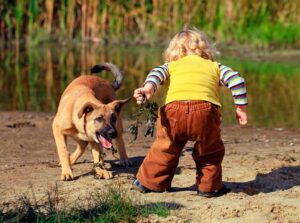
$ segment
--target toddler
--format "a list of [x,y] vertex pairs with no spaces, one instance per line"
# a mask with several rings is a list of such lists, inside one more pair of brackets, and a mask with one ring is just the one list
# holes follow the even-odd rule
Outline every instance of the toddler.
[[230,191],[222,182],[222,169],[221,164],[224,154],[224,145],[221,139],[220,130],[221,119],[219,109],[221,105],[219,94],[220,86],[225,86],[231,90],[236,109],[236,116],[239,123],[244,126],[247,122],[247,98],[245,82],[239,73],[226,66],[214,61],[212,49],[204,33],[194,28],[185,29],[174,36],[164,54],[166,63],[153,69],[148,75],[142,87],[135,90],[133,95],[140,105],[145,97],[149,102],[159,85],[163,85],[164,89],[163,105],[159,109],[158,114],[156,138],[150,150],[139,169],[134,185],[142,192],[161,192],[170,190],[173,177],[178,164],[180,155],[187,141],[195,141],[192,156],[196,165],[196,183],[198,196],[213,197],[224,195]]

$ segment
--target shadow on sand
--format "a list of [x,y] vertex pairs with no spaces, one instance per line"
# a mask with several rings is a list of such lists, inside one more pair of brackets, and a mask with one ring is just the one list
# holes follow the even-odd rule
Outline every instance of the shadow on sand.
[[[246,182],[223,182],[227,187],[231,189],[231,193],[244,193],[251,196],[261,193],[269,193],[281,190],[287,190],[300,185],[300,166],[291,166],[287,167],[282,167],[275,169],[268,173],[260,173],[254,178],[256,179]],[[133,179],[136,174],[140,165],[141,165],[145,156],[130,157],[130,161],[133,165],[128,167],[123,167],[118,165],[115,160],[108,160],[107,162],[111,164],[111,171],[113,171],[114,176],[124,173],[128,174],[132,174]],[[191,191],[196,191],[197,189],[195,185],[184,187],[172,187],[170,192]],[[181,174],[180,168],[175,174]],[[87,173],[83,175],[88,175],[91,173]]]
[[129,158],[131,165],[126,167],[122,166],[120,166],[116,160],[109,160],[106,162],[110,163],[111,167],[110,170],[113,171],[113,174],[116,175],[124,173],[127,174],[131,174],[136,175],[137,172],[145,157],[143,156],[135,156],[137,157],[133,157]]
[[[283,167],[275,169],[268,173],[264,174],[258,174],[255,179],[247,182],[223,182],[227,187],[231,189],[231,193],[244,193],[251,196],[261,193],[269,193],[281,190],[287,190],[300,185],[300,166],[292,166],[288,167]],[[190,191],[196,191],[197,189],[195,185],[192,185],[187,187],[172,187],[171,192]]]
[[283,167],[275,169],[268,173],[264,174],[258,174],[254,180],[246,182],[224,182],[231,189],[233,193],[238,193],[242,192],[251,195],[255,195],[261,193],[269,193],[281,190],[287,190],[299,185],[300,185],[300,166],[292,166],[288,167]]

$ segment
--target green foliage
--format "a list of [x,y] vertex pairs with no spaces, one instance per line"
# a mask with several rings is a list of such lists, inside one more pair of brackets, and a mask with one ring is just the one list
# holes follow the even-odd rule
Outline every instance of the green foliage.
[[29,0],[28,7],[28,15],[29,19],[28,24],[28,29],[29,37],[33,36],[32,35],[32,31],[34,23],[34,22],[36,19],[38,15],[39,11],[38,1],[34,0]]
[[15,31],[15,36],[18,41],[20,37],[21,27],[22,19],[24,12],[24,1],[22,0],[19,1],[18,0],[15,8],[15,16],[16,20]]
[[124,42],[132,44],[141,43],[165,43],[185,25],[195,26],[207,32],[219,42],[237,42],[261,47],[280,46],[284,47],[299,44],[300,28],[299,5],[297,1],[290,0],[282,1],[259,0],[249,1],[230,0],[224,1],[214,0],[206,1],[202,0],[194,1],[175,0],[171,2],[166,0],[124,1],[115,0],[111,1],[95,1],[89,0],[85,1],[65,0],[53,1],[32,0],[26,1],[22,0],[12,1],[5,0],[0,3],[2,8],[0,18],[4,21],[4,28],[0,36],[6,40],[12,40],[13,36],[17,40],[25,38],[36,42],[49,41],[49,38],[41,38],[39,34],[45,27],[51,27],[50,39],[63,42],[71,38],[89,40],[99,39],[103,41]]

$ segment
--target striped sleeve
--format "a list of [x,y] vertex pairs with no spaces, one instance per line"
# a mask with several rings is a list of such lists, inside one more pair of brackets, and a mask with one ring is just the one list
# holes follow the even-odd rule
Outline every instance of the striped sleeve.
[[220,81],[221,85],[225,86],[231,90],[232,96],[234,100],[235,105],[242,106],[246,105],[248,104],[247,99],[247,94],[245,82],[244,78],[242,78],[238,72],[234,71],[229,67],[219,64],[220,74]]
[[147,83],[151,83],[156,91],[159,85],[164,83],[164,82],[169,76],[168,67],[168,63],[165,64],[157,67],[156,67],[150,71],[145,80],[144,85]]

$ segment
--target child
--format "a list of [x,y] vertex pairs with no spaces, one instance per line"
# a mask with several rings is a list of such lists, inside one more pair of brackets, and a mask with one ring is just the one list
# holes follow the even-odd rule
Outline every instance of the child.
[[214,61],[213,55],[205,34],[194,28],[183,30],[174,36],[164,54],[166,63],[153,69],[148,75],[142,87],[135,90],[133,96],[137,99],[137,104],[142,104],[144,95],[149,102],[160,84],[165,86],[163,105],[159,110],[158,114],[156,139],[139,169],[134,185],[142,192],[162,192],[170,189],[172,180],[178,163],[181,152],[187,141],[195,141],[192,156],[196,164],[196,183],[198,195],[206,197],[216,197],[227,193],[231,191],[222,184],[222,171],[221,164],[224,154],[224,146],[220,134],[221,117],[219,111],[220,104],[219,91],[220,85],[225,86],[231,90],[236,108],[236,116],[239,124],[244,125],[248,122],[246,112],[247,102],[246,89],[244,79],[232,69]]

